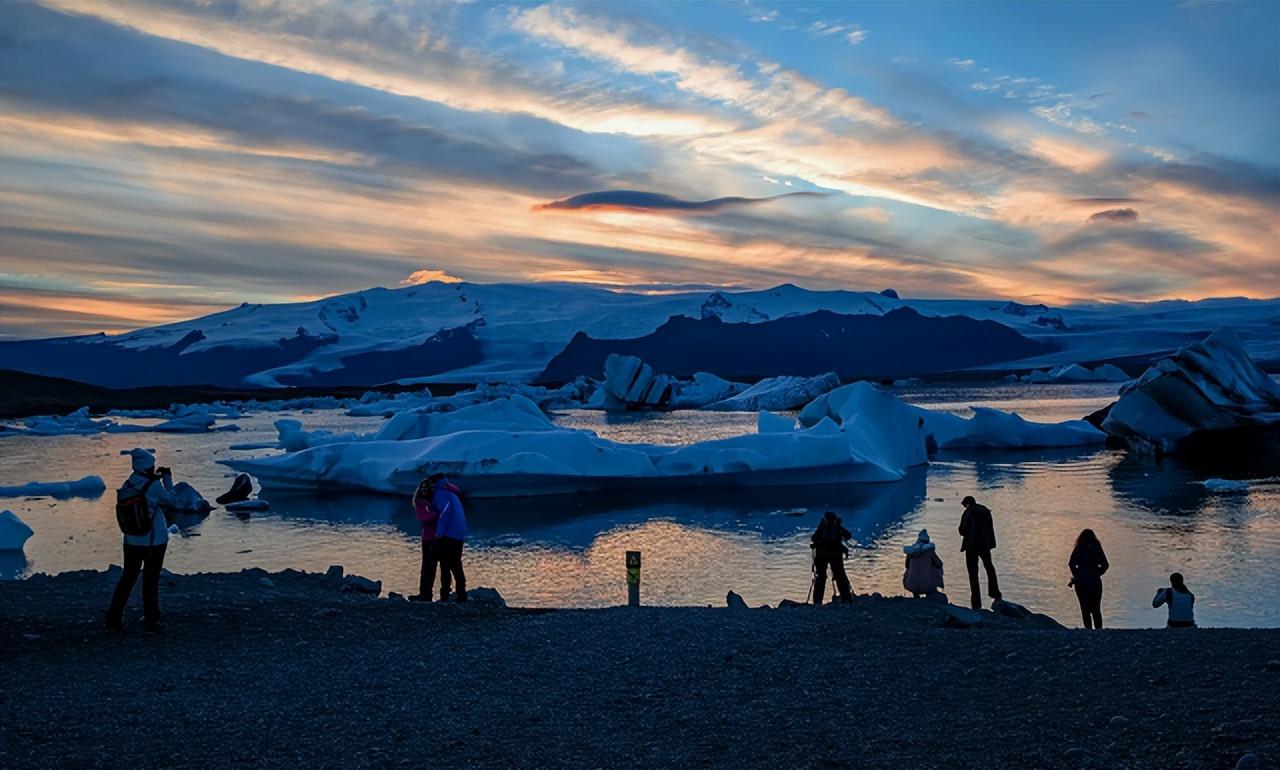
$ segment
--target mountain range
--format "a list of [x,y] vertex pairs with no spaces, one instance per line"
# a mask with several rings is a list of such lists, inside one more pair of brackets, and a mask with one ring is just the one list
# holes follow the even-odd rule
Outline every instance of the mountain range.
[[[243,305],[199,318],[111,336],[102,334],[51,339],[0,341],[0,367],[113,387],[200,384],[240,387],[371,385],[389,382],[459,382],[530,380],[559,372],[548,367],[561,354],[577,356],[589,339],[593,358],[600,351],[621,352],[634,341],[657,333],[674,339],[673,331],[693,333],[713,348],[717,330],[748,347],[723,359],[724,374],[760,376],[799,373],[783,370],[799,361],[754,351],[747,339],[780,339],[776,346],[837,347],[825,333],[860,328],[871,317],[917,328],[916,336],[895,337],[898,345],[919,347],[921,360],[934,360],[931,372],[978,368],[1013,370],[1069,363],[1148,358],[1172,351],[1224,325],[1232,325],[1256,360],[1280,361],[1280,300],[1217,299],[1136,304],[1092,303],[1056,307],[999,300],[901,299],[895,292],[813,291],[788,284],[760,291],[690,291],[660,294],[626,292],[575,284],[483,284],[434,282],[395,289],[375,288],[308,302]],[[1010,344],[991,350],[989,337],[954,333],[976,321],[995,322],[1023,341],[998,332]],[[923,373],[921,366],[904,361],[873,369],[877,377]],[[814,331],[791,339],[769,337],[773,328]],[[752,330],[751,326],[819,314],[815,318]],[[840,345],[870,343],[847,330]],[[586,365],[565,366],[562,372],[591,373]],[[741,371],[743,357],[761,360]]]

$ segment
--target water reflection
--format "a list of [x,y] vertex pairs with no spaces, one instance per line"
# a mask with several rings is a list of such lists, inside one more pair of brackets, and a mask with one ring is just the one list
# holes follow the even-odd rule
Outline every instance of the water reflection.
[[[588,548],[604,530],[637,526],[653,519],[674,522],[689,528],[730,531],[750,530],[766,541],[793,536],[797,531],[811,529],[821,512],[834,509],[844,520],[858,544],[868,546],[921,505],[925,496],[926,469],[919,468],[895,483],[817,486],[771,487],[746,490],[649,490],[503,499],[477,499],[468,502],[468,520],[471,539],[480,542],[537,544],[563,548]],[[316,495],[273,492],[271,515],[286,519],[342,524],[389,525],[407,536],[416,537],[420,529],[407,498],[361,495]]]

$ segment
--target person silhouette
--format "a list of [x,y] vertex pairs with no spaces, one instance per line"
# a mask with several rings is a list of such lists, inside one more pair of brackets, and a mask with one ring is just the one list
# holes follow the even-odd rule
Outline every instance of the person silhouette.
[[1069,559],[1069,566],[1072,576],[1069,587],[1074,587],[1080,607],[1083,624],[1086,629],[1102,629],[1101,601],[1103,592],[1102,577],[1110,567],[1100,542],[1093,530],[1085,528],[1078,536]]
[[992,513],[986,506],[980,504],[971,496],[966,496],[962,501],[964,509],[958,529],[962,539],[961,549],[965,557],[971,592],[971,605],[973,609],[982,609],[982,603],[978,573],[978,564],[981,560],[986,572],[988,585],[988,595],[994,600],[1000,600],[1002,596],[998,586],[997,575],[992,562],[991,552],[996,546]]
[[822,604],[827,578],[827,569],[830,568],[842,603],[852,603],[852,591],[843,563],[843,558],[848,555],[848,550],[843,541],[852,537],[851,533],[843,527],[841,519],[832,511],[827,511],[811,538],[811,548],[814,552],[813,563],[814,578],[813,589],[813,604],[818,605]]
[[905,558],[905,567],[903,577],[904,588],[917,598],[946,599],[938,591],[944,587],[943,563],[937,554],[935,545],[931,542],[927,529],[921,529],[915,543],[903,547]]
[[1194,606],[1195,598],[1186,585],[1182,574],[1175,572],[1170,575],[1170,587],[1158,589],[1152,602],[1153,609],[1164,604],[1168,606],[1167,628],[1192,628],[1196,626],[1194,618]]

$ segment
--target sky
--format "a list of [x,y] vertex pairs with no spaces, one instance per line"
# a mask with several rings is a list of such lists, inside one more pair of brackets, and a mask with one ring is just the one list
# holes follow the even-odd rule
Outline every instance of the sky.
[[0,337],[23,338],[119,331],[192,317],[243,302],[286,302],[431,280],[491,282],[573,281],[648,292],[707,287],[761,288],[788,282],[811,288],[894,289],[905,297],[994,297],[1053,302],[1280,295],[1280,5],[1274,2],[1090,3],[824,3],[818,2],[468,3],[248,0],[164,1],[20,0],[0,3]]

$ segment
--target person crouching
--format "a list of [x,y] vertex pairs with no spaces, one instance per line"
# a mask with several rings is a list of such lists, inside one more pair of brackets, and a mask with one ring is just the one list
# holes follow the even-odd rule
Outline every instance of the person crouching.
[[903,582],[904,588],[916,598],[928,598],[933,599],[944,598],[940,591],[944,586],[943,562],[937,554],[935,545],[931,541],[927,529],[921,529],[915,543],[902,547],[906,555]]

